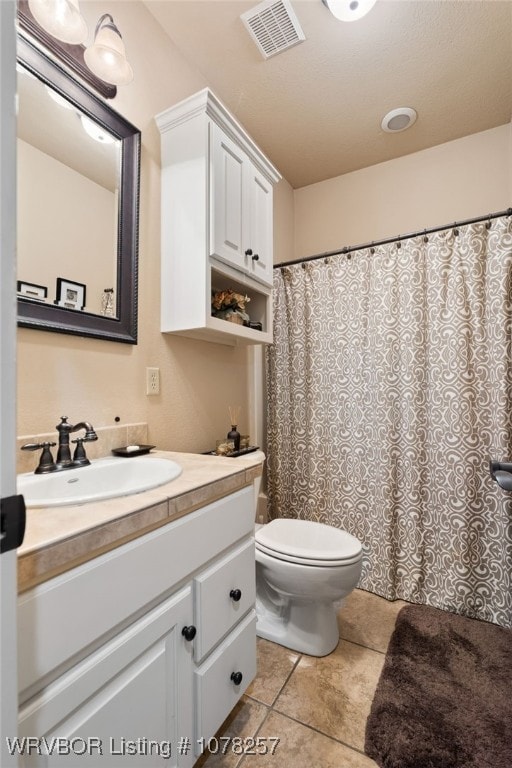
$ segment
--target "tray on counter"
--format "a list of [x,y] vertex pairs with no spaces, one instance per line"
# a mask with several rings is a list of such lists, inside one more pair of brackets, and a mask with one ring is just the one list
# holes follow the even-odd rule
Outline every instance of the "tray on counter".
[[[238,451],[234,451],[228,454],[223,454],[230,458],[243,456],[259,450],[259,446],[250,446],[247,448],[241,449]],[[210,451],[202,452],[202,455],[218,455],[215,450]]]

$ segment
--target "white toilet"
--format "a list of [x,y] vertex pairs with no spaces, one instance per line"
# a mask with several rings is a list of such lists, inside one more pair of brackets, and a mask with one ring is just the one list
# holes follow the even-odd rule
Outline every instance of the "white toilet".
[[[339,634],[336,613],[339,603],[357,586],[362,570],[362,546],[359,540],[347,532],[322,523],[280,517],[265,525],[257,525],[255,533],[256,557],[256,595],[257,635],[296,651],[315,656],[324,656],[333,651],[338,644]],[[257,504],[260,481],[259,477],[255,482],[255,495]]]

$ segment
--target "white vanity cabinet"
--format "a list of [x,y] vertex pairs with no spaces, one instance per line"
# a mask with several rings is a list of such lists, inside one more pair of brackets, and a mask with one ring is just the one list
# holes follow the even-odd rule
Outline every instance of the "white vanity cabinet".
[[[162,212],[161,330],[228,344],[245,343],[270,343],[272,339],[273,192],[273,186],[281,176],[240,125],[208,88],[156,116],[156,121],[161,134],[162,166]],[[246,308],[253,322],[261,323],[263,330],[255,330],[211,315],[211,293],[229,288],[250,298]]]
[[114,766],[118,765],[191,767],[201,752],[201,746],[211,738],[254,677],[256,669],[255,592],[253,489],[251,485],[53,578],[20,595],[18,608],[19,622],[20,737],[34,738],[20,763],[25,766]]

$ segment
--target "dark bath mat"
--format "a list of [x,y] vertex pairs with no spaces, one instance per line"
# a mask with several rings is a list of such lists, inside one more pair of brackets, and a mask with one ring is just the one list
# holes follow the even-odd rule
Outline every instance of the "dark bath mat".
[[409,605],[400,610],[366,725],[365,753],[383,768],[512,768],[512,630],[420,605]]

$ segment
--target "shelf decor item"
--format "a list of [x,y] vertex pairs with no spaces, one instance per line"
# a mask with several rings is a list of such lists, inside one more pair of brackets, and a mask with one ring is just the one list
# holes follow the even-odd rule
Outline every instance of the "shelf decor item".
[[212,292],[211,311],[212,316],[240,324],[251,321],[246,311],[246,304],[251,300],[248,296],[229,289],[221,291]]
[[234,440],[225,439],[216,441],[216,449],[213,453],[220,456],[231,456],[235,450],[234,445]]
[[231,429],[227,435],[227,440],[231,440],[234,444],[234,449],[237,453],[240,449],[240,441],[241,437],[239,432],[237,426],[239,419],[240,411],[240,407],[238,406],[235,407],[229,406],[228,409],[230,417]]

